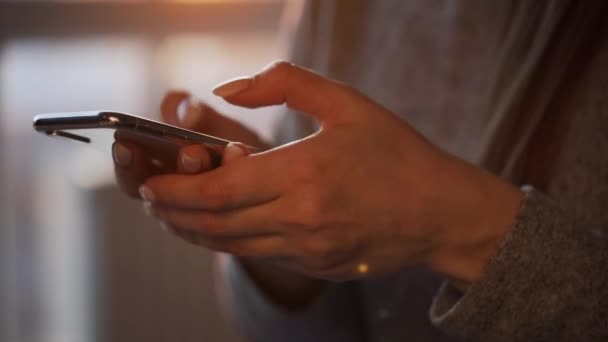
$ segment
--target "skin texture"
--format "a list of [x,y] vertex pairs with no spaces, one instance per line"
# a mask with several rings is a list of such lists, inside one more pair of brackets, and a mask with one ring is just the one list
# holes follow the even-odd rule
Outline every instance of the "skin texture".
[[[127,194],[132,194],[140,180],[145,184],[138,188],[149,212],[184,239],[210,249],[240,256],[258,284],[278,301],[290,307],[302,306],[321,292],[325,281],[340,281],[394,272],[411,264],[424,264],[452,279],[463,288],[477,279],[515,219],[522,197],[518,189],[490,174],[438,149],[412,128],[380,105],[348,86],[281,61],[271,65],[253,77],[234,80],[215,89],[214,93],[232,104],[250,108],[281,104],[316,117],[321,127],[317,133],[296,142],[255,154],[238,144],[226,147],[221,167],[210,170],[208,153],[203,146],[187,146],[182,149],[178,158],[178,173],[148,177],[141,166],[142,154],[135,146],[127,146],[133,156],[131,165],[116,165],[119,182]],[[263,147],[263,143],[253,133],[202,105],[187,106],[186,127]],[[166,120],[173,124],[180,93],[170,93],[163,102],[162,111]],[[188,115],[200,115],[198,121]]]

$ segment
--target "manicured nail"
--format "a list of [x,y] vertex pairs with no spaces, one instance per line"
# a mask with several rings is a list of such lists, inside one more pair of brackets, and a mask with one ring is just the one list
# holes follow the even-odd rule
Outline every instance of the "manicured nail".
[[226,146],[223,153],[223,157],[222,159],[223,163],[226,163],[246,155],[247,154],[243,147],[240,147],[239,144],[231,142],[227,145]]
[[116,164],[122,167],[127,167],[131,164],[133,157],[132,152],[125,146],[117,142],[112,145],[112,152],[113,158]]
[[201,102],[191,97],[186,98],[180,102],[177,108],[177,118],[180,124],[185,127],[188,127],[187,123],[194,120],[194,121],[199,120],[199,117],[204,113],[204,108]]
[[193,129],[195,128],[196,124],[201,123],[206,110],[205,106],[199,101],[193,99],[189,99],[187,105],[186,109],[185,114],[181,119],[181,123],[184,128]]
[[239,93],[249,88],[252,82],[252,78],[239,78],[227,82],[220,85],[213,89],[213,93],[218,96],[223,97],[228,97]]
[[142,204],[143,209],[147,216],[151,216],[152,217],[154,216],[154,212],[153,208],[152,203],[148,201],[144,201]]
[[186,172],[191,173],[196,173],[200,171],[202,162],[200,158],[195,158],[185,153],[181,153],[181,162],[183,167]]
[[141,185],[139,188],[139,193],[142,199],[149,202],[153,202],[154,200],[154,195],[152,191],[149,187],[145,185]]

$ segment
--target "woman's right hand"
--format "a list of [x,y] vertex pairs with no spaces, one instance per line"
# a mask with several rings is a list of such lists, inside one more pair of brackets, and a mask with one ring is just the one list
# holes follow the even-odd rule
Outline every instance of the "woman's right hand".
[[[161,104],[161,114],[163,121],[169,124],[239,142],[243,144],[231,144],[223,151],[222,164],[227,163],[237,158],[246,157],[249,153],[244,144],[264,150],[271,146],[259,138],[257,134],[240,123],[221,114],[202,102],[193,100],[187,91],[168,91]],[[288,308],[302,307],[322,293],[325,282],[282,270],[265,261],[248,258],[240,258],[244,267],[261,290],[276,303]],[[112,149],[117,182],[122,191],[133,197],[139,198],[138,188],[146,178],[158,172],[151,163],[142,148],[130,142],[120,140],[115,142]],[[211,153],[204,145],[189,145],[181,148],[177,158],[177,173],[198,173],[208,171],[213,167]],[[200,237],[190,232],[180,231],[169,227],[165,228],[184,240],[197,245]],[[148,205],[144,202],[144,208]]]

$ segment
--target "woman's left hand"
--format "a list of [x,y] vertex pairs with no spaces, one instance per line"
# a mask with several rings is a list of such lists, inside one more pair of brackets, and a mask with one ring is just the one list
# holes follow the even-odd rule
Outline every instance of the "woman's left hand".
[[252,108],[286,103],[289,108],[315,116],[321,126],[318,132],[304,139],[261,153],[231,159],[215,170],[199,174],[174,174],[150,177],[140,190],[152,213],[173,230],[210,249],[269,261],[281,267],[309,276],[331,280],[347,280],[370,274],[386,274],[412,264],[425,264],[454,279],[470,282],[475,280],[514,221],[522,196],[518,189],[490,174],[442,151],[389,111],[350,87],[284,62],[278,62],[251,78],[235,80],[216,88],[215,93],[233,104]]

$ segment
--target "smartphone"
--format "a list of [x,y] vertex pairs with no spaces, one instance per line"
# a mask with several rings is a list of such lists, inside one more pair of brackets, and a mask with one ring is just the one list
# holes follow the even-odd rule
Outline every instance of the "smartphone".
[[142,148],[152,167],[156,169],[157,173],[174,172],[177,168],[177,157],[179,149],[185,145],[196,144],[204,144],[211,153],[214,166],[219,165],[222,149],[231,141],[200,133],[130,114],[110,111],[87,111],[83,112],[39,114],[33,118],[33,126],[35,130],[48,136],[68,139],[75,142],[89,145],[110,154],[113,141],[133,143]]

